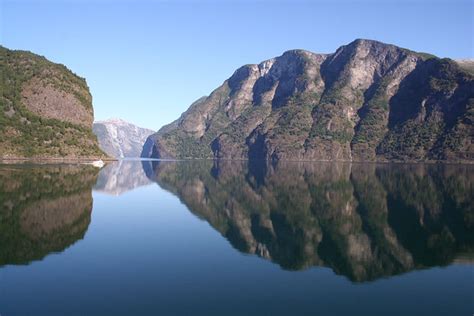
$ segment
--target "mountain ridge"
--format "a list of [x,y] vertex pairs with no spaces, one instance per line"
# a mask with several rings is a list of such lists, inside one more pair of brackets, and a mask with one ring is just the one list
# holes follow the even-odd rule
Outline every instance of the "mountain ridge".
[[303,50],[290,50],[277,57],[255,64],[243,65],[207,97],[198,99],[175,121],[165,126],[147,140],[141,156],[157,158],[203,158],[293,160],[405,161],[473,161],[472,128],[474,100],[474,77],[459,67],[454,61],[376,41],[358,39],[339,48],[333,54],[318,54]]
[[93,122],[93,133],[97,136],[100,148],[109,155],[116,158],[129,158],[140,157],[144,143],[147,137],[155,131],[139,127],[122,119],[116,118]]

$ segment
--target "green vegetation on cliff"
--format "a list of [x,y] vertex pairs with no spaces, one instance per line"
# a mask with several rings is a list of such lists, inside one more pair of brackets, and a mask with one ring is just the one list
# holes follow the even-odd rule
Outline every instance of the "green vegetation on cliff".
[[51,63],[43,57],[24,51],[12,51],[0,46],[0,157],[30,157],[35,158],[52,157],[56,158],[65,157],[99,157],[104,155],[98,146],[96,138],[92,131],[93,112],[91,95],[84,79],[75,75],[63,65]]
[[422,161],[447,161],[466,162],[474,160],[473,118],[474,104],[474,76],[468,70],[466,61],[461,67],[454,61],[370,40],[357,40],[341,47],[333,54],[316,54],[301,50],[294,50],[256,65],[247,65],[240,68],[208,97],[195,102],[180,118],[150,137],[143,153],[144,157],[167,158],[209,158],[285,160]]

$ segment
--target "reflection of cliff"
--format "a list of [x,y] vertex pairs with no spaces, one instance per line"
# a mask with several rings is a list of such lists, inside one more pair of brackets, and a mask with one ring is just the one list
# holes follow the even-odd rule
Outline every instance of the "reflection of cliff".
[[1,166],[0,171],[0,265],[11,264],[26,264],[34,260],[39,260],[52,252],[60,252],[84,237],[91,219],[92,203],[92,197],[91,190],[97,178],[97,172],[94,167],[72,166],[45,166],[37,167],[11,166]]
[[472,204],[474,168],[467,166],[409,166],[314,163],[280,163],[276,165],[247,165],[247,163],[205,161],[201,162],[148,162],[143,165],[147,175],[164,188],[176,194],[194,214],[207,221],[224,236],[240,251],[255,254],[273,261],[285,269],[298,270],[313,266],[326,266],[354,281],[365,281],[426,267],[451,264],[458,254],[474,253],[474,212]]
[[146,176],[139,162],[131,160],[120,160],[106,165],[105,167],[101,169],[97,182],[94,187],[94,191],[96,191],[113,195],[120,195],[139,187],[151,184],[152,183]]

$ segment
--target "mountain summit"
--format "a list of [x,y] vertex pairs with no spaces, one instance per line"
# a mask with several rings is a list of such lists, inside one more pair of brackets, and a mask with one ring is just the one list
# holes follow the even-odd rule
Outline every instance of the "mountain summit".
[[208,96],[196,101],[176,120],[148,138],[142,153],[143,157],[166,158],[212,158],[292,160],[405,161],[472,161],[474,157],[473,135],[474,105],[474,75],[453,61],[371,40],[359,39],[341,47],[331,54],[317,54],[303,50],[291,50],[278,57],[267,60],[259,64],[246,65],[236,70],[234,74]]
[[155,131],[144,128],[142,128],[118,118],[113,118],[111,119],[102,121],[98,121],[93,124],[93,131],[97,138],[101,149],[109,155],[116,158],[135,157],[140,157],[143,145],[149,135],[150,136]]

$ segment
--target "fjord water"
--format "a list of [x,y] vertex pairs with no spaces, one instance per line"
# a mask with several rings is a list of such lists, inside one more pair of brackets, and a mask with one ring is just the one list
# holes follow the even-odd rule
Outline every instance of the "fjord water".
[[474,310],[474,268],[474,168],[461,165],[435,165],[303,163],[258,163],[219,161],[122,161],[108,165],[100,171],[89,166],[58,165],[54,166],[0,165],[0,315],[11,315],[284,315],[470,315]]

